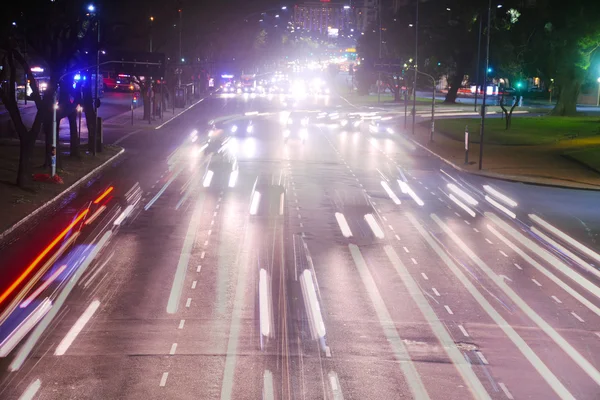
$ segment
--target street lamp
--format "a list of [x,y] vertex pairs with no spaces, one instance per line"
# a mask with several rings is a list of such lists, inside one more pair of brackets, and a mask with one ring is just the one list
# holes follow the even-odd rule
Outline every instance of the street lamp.
[[91,13],[95,12],[95,6],[93,4],[89,4],[91,5],[88,5],[87,10]]
[[153,49],[152,42],[152,30],[154,18],[153,16],[150,16],[149,21],[150,19],[150,25],[149,42],[149,52],[151,53]]

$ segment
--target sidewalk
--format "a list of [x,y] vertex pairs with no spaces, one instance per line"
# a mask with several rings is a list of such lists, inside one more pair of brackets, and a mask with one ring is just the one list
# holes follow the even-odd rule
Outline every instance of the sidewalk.
[[495,178],[546,185],[600,190],[600,172],[594,170],[588,166],[567,156],[569,152],[600,145],[600,137],[594,138],[575,139],[551,144],[535,146],[507,146],[486,144],[484,148],[483,161],[483,169],[478,171],[479,145],[475,143],[470,144],[468,166],[464,162],[465,158],[464,141],[455,140],[436,132],[433,143],[429,141],[430,133],[428,126],[418,124],[415,130],[415,135],[406,132],[405,136],[449,163],[459,170]]

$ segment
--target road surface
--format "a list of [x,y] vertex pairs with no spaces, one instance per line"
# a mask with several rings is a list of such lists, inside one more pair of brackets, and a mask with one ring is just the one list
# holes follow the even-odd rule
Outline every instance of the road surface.
[[[599,211],[600,193],[532,186],[461,175],[399,133],[372,136],[363,130],[340,128],[339,120],[319,117],[318,111],[340,112],[338,99],[302,99],[216,95],[209,97],[159,129],[141,130],[119,142],[127,149],[125,157],[34,226],[26,227],[0,249],[3,261],[2,299],[3,317],[0,369],[0,398],[73,399],[551,399],[598,399],[600,388]],[[236,125],[240,134],[229,139],[220,153],[209,154],[203,151],[210,120],[218,119],[226,134]],[[293,138],[284,143],[282,123],[299,124],[298,115],[311,115],[305,143]],[[47,270],[24,292],[24,283],[7,292],[39,255],[44,255],[22,282],[29,282],[42,267]],[[249,120],[253,122],[254,132],[243,135]],[[6,342],[25,331],[12,347]],[[61,255],[48,264],[48,257],[59,250]],[[58,237],[48,254],[41,253]]]

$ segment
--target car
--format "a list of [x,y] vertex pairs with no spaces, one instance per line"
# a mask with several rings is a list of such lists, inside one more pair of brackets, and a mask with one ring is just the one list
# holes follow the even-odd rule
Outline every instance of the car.
[[284,140],[286,143],[291,139],[297,139],[304,143],[305,143],[308,137],[308,133],[309,125],[310,120],[308,116],[302,113],[293,112],[292,111],[284,122],[283,133]]

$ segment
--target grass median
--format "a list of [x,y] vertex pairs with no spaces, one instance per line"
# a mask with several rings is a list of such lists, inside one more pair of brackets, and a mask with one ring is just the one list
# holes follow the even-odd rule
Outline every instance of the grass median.
[[[498,118],[486,118],[484,143],[502,145],[539,145],[550,144],[569,139],[590,137],[600,135],[600,117],[561,117],[547,116],[535,117],[513,116],[511,130],[505,130],[505,120]],[[472,118],[456,118],[454,119],[442,119],[436,120],[436,130],[441,133],[453,139],[460,141],[464,140],[465,126],[469,127],[470,143],[479,143],[479,132],[480,120]]]

